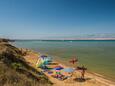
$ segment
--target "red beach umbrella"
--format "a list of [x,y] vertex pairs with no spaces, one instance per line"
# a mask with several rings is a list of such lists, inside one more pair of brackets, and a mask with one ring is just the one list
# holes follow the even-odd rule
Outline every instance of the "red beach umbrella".
[[73,58],[73,59],[69,61],[70,63],[74,64],[79,61],[78,60],[77,58]]

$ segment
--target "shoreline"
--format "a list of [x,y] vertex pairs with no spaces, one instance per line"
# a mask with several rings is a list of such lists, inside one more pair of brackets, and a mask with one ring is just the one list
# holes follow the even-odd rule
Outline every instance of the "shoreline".
[[[54,56],[43,53],[40,54],[42,54],[49,55],[47,56],[55,57],[54,60],[54,61],[57,60],[59,60],[55,62],[58,62],[69,67],[74,67],[76,66],[69,63],[68,65],[66,62],[60,60],[61,58],[57,56]],[[110,78],[99,73],[87,70],[87,73],[92,74],[96,76],[101,77],[110,81],[115,82],[115,80],[112,79],[114,78]],[[63,60],[65,60],[64,58]]]
[[[113,81],[109,79],[106,79],[108,78],[104,76],[95,72],[87,71],[86,70],[86,75],[84,76],[89,77],[89,76],[92,77],[97,81],[104,84],[104,85],[111,86],[115,86],[115,85],[114,81]],[[66,67],[72,67],[72,66],[68,66],[65,64],[61,62],[59,62],[60,64],[65,66]],[[58,62],[57,60],[56,62]],[[55,60],[54,59],[54,61],[55,61]],[[74,68],[75,67],[73,67],[73,68]]]
[[[92,80],[91,80],[91,83],[94,83],[95,85],[94,86],[115,86],[115,83],[112,81],[105,78],[104,77],[103,75],[97,73],[91,72],[88,71],[88,72],[86,72],[86,75],[84,76],[91,78]],[[67,65],[61,62],[58,61],[55,61],[55,58],[53,59],[53,61],[59,63],[61,65],[65,67],[69,67],[69,66],[67,66]],[[44,53],[41,53],[40,51],[37,57],[44,54],[50,56],[50,55]],[[36,54],[36,52],[32,50],[28,49],[29,50],[31,51],[31,54]],[[83,86],[88,86],[88,85],[83,85]],[[99,84],[97,85],[97,84]],[[31,60],[30,60],[31,61]],[[71,67],[71,66],[70,67]],[[87,83],[88,83],[88,82]]]

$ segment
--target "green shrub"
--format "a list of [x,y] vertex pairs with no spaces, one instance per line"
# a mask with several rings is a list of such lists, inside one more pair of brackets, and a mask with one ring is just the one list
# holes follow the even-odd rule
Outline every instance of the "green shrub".
[[20,63],[13,63],[11,64],[14,69],[19,69],[23,68],[22,64]]

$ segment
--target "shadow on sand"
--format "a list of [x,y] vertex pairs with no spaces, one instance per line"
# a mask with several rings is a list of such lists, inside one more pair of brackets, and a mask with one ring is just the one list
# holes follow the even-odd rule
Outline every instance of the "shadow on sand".
[[74,81],[80,82],[84,82],[88,80],[91,80],[91,78],[84,78],[86,79],[80,78],[75,78]]
[[58,63],[50,63],[47,65],[58,65]]

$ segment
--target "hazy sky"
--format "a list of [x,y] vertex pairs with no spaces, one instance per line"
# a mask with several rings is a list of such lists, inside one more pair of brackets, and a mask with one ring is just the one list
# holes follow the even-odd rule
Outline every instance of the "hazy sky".
[[111,33],[115,33],[115,0],[0,0],[0,35],[1,37],[18,38],[22,39],[23,38],[31,38],[29,39],[36,38],[34,39],[53,37],[66,37],[79,35],[84,34]]

